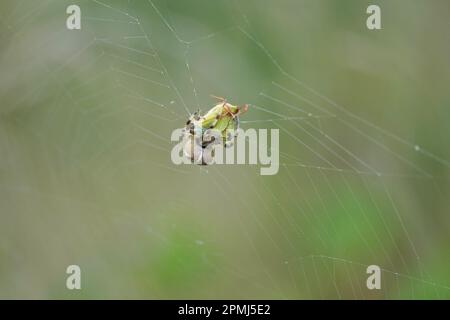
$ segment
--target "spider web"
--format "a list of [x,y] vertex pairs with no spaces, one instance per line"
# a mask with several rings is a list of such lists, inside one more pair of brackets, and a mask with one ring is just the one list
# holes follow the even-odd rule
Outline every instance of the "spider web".
[[[432,235],[443,213],[438,204],[446,205],[446,174],[450,164],[445,158],[335,101],[318,85],[310,86],[308,79],[290,72],[278,58],[287,48],[269,47],[260,38],[267,32],[277,32],[268,25],[257,25],[253,21],[258,14],[264,14],[263,5],[202,1],[183,5],[160,1],[91,1],[76,1],[82,10],[82,31],[69,31],[62,27],[68,1],[12,1],[1,17],[5,47],[2,57],[2,99],[9,102],[3,106],[0,145],[3,151],[1,176],[2,200],[2,259],[1,280],[5,285],[1,297],[70,297],[58,284],[64,276],[55,271],[77,262],[87,275],[84,293],[87,297],[190,298],[351,298],[449,298],[450,286],[437,268],[445,258],[445,239]],[[209,94],[222,95],[238,104],[249,103],[250,111],[240,120],[244,128],[276,128],[280,130],[280,172],[274,176],[260,176],[258,166],[174,166],[170,160],[170,131],[183,125],[188,115],[198,109],[207,110],[212,103]],[[368,290],[366,268],[374,263],[382,269],[382,290]],[[436,210],[431,223],[427,211]],[[6,67],[13,62],[21,68]],[[23,279],[15,285],[13,279]]]

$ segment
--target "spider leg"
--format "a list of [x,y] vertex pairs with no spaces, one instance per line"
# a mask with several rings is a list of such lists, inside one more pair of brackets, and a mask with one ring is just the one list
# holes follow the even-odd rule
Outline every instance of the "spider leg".
[[[227,101],[226,99],[222,97],[218,97],[213,95],[210,96],[221,101],[222,102],[223,102],[222,106],[227,112],[228,113],[233,116],[234,119],[234,115],[229,108],[228,103],[227,105]],[[221,118],[225,115],[220,115],[220,119]]]
[[230,109],[228,105],[225,103],[223,107],[224,107],[224,109],[232,116],[233,120],[236,116]]

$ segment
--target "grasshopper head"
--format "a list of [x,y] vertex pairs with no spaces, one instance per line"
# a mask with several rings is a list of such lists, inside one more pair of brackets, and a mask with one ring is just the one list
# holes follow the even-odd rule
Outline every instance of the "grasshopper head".
[[249,108],[249,105],[247,104],[242,105],[244,106],[239,106],[239,113],[242,114],[247,112]]

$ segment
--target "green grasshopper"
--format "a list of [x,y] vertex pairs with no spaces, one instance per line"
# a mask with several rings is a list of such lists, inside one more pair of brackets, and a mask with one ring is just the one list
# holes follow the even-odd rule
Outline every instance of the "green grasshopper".
[[[212,97],[220,101],[205,114],[201,115],[199,110],[190,116],[186,123],[185,132],[186,145],[185,146],[185,155],[191,159],[191,161],[198,161],[202,154],[201,149],[196,153],[194,150],[194,143],[201,146],[201,148],[205,148],[211,143],[219,143],[219,141],[214,141],[214,137],[209,136],[210,131],[214,130],[219,133],[222,138],[222,142],[225,147],[232,147],[234,138],[238,131],[240,125],[239,120],[239,116],[248,111],[248,103],[241,106],[229,104],[225,98],[213,96]],[[202,165],[206,162],[202,160]],[[196,141],[196,137],[200,139]]]

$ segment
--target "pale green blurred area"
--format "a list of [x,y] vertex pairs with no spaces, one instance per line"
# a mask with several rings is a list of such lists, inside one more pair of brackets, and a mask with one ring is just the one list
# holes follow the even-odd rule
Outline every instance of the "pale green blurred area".
[[[449,213],[450,59],[450,4],[447,0],[419,1],[376,1],[382,10],[382,31],[369,31],[366,27],[366,7],[375,1],[290,0],[205,1],[124,1],[7,1],[0,3],[0,298],[93,298],[160,299],[164,298],[385,299],[450,298],[450,217]],[[188,112],[212,107],[211,94],[222,96],[237,104],[250,103],[287,117],[309,116],[334,116],[308,120],[247,122],[243,128],[280,128],[280,172],[274,176],[260,176],[258,166],[176,166],[170,161],[171,131],[184,125]],[[65,27],[67,5],[78,4],[82,11],[82,30],[69,32]],[[68,291],[65,286],[67,265],[78,264],[82,271],[82,291]],[[373,264],[382,267],[382,291],[366,289],[366,266]],[[277,115],[252,107],[241,121],[277,119]],[[338,103],[344,110],[307,89],[304,85]]]

